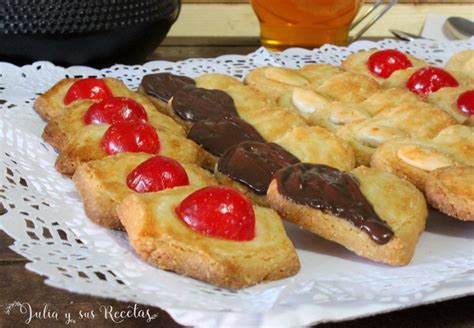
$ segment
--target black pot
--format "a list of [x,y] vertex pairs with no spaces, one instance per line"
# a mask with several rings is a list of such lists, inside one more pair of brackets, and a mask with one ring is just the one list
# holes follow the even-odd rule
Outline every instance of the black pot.
[[18,64],[24,64],[39,60],[47,60],[63,66],[76,65],[86,65],[100,67],[109,66],[115,63],[134,64],[143,62],[147,57],[162,41],[179,15],[181,0],[36,0],[0,0],[0,61],[6,61]]

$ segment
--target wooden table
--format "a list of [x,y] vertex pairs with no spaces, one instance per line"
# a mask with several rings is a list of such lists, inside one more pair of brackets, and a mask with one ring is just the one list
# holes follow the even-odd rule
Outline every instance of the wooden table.
[[[151,56],[150,60],[178,60],[194,57],[212,57],[225,54],[246,54],[258,48],[258,29],[255,18],[250,13],[248,5],[241,0],[230,0],[217,4],[209,0],[185,1],[181,18],[174,27],[161,47]],[[45,302],[52,309],[60,313],[96,310],[102,305],[112,305],[115,310],[126,310],[133,304],[107,299],[71,293],[45,285],[42,277],[25,269],[26,259],[7,248],[14,241],[4,233],[0,231],[0,317],[0,327],[20,327],[24,324],[25,316],[16,312],[6,315],[3,306],[14,301],[28,302],[36,309],[43,308]],[[474,327],[474,296],[438,303],[350,321],[317,325],[326,328],[349,327],[394,327],[441,327],[470,328]],[[422,19],[427,12],[441,12],[445,14],[457,13],[472,19],[474,12],[473,2],[464,0],[449,5],[440,1],[432,1],[428,4],[421,1],[411,1],[416,3],[404,4],[375,26],[369,37],[379,38],[387,35],[386,29],[401,19],[406,20],[410,28],[405,30],[414,32],[422,26]],[[127,319],[118,326],[123,327],[151,326],[156,327],[175,327],[179,326],[169,315],[157,308],[140,306],[144,309],[149,309],[151,313],[159,313],[159,317],[148,325],[144,319]],[[99,316],[93,320],[76,323],[74,327],[114,327],[118,325]],[[27,326],[36,327],[64,327],[64,323],[51,320],[36,320]],[[215,25],[230,18],[228,29],[216,29]],[[0,216],[4,212],[0,198]],[[232,11],[228,11],[226,6],[233,6]],[[219,30],[219,35],[214,35],[215,30]],[[203,26],[202,21],[210,24]],[[404,17],[410,13],[412,17]]]

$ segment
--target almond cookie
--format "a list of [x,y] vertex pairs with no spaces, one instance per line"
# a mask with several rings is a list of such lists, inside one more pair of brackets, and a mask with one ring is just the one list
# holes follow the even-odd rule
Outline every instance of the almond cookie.
[[[67,109],[60,113],[49,121],[44,130],[42,136],[44,140],[53,146],[56,150],[61,151],[80,129],[86,126],[85,117],[92,105],[97,104],[96,106],[117,98],[109,98],[100,103],[89,101],[77,101],[67,107]],[[143,108],[146,113],[146,119],[151,125],[169,133],[185,136],[185,132],[184,128],[169,117],[157,111],[154,106],[150,104],[148,100],[145,99]],[[123,109],[127,112],[132,111],[125,106]],[[130,101],[132,98],[120,98]]]
[[356,103],[336,101],[315,91],[311,90],[296,88],[292,93],[284,95],[278,99],[278,104],[283,107],[290,108],[303,116],[310,125],[317,125],[322,126],[331,131],[334,132],[344,125],[357,120],[368,118],[385,109],[407,103],[413,103],[421,100],[416,95],[406,90],[398,88],[383,89],[378,91],[363,101]]
[[381,83],[394,72],[400,70],[412,67],[418,67],[427,66],[426,62],[406,53],[401,52],[393,49],[378,50],[361,51],[357,52],[350,55],[344,60],[341,66],[345,70],[360,74],[363,74],[375,79]]
[[257,111],[262,108],[271,107],[275,107],[276,103],[274,100],[267,97],[262,93],[255,88],[251,86],[245,85],[233,85],[223,90],[232,98],[236,107],[237,111],[241,117],[246,113],[250,111]]
[[236,86],[234,85],[224,90],[233,100],[239,117],[254,127],[258,132],[266,141],[273,142],[285,134],[290,129],[294,127],[307,125],[306,121],[298,113],[279,106],[272,100],[266,97],[256,89],[250,86]]
[[423,102],[409,103],[383,110],[371,118],[357,121],[347,124],[338,130],[336,135],[349,142],[354,149],[356,158],[357,165],[368,165],[371,157],[377,147],[381,144],[389,140],[401,137],[410,138],[433,138],[443,129],[456,123],[454,119],[442,110]]
[[[345,72],[345,73],[335,75],[327,80],[314,90],[296,87],[292,91],[282,95],[277,101],[280,106],[290,108],[296,110],[307,119],[313,114],[318,115],[319,110],[330,106],[334,103],[342,104],[347,103],[347,108],[361,104],[368,109],[371,115],[394,104],[399,104],[396,100],[404,102],[414,101],[417,97],[401,89],[387,90],[380,89],[378,84],[371,78],[352,73]],[[344,92],[340,92],[336,90],[344,90]]]
[[365,75],[349,72],[335,75],[328,79],[321,85],[314,90],[337,101],[346,102],[355,102],[353,103],[361,102],[377,92],[381,88],[377,81]]
[[391,174],[361,166],[348,174],[324,165],[301,163],[278,171],[268,190],[268,202],[285,219],[324,238],[338,243],[360,256],[376,261],[399,266],[408,264],[413,256],[418,239],[424,229],[427,216],[427,208],[423,195],[412,185]]
[[293,91],[293,89],[297,87],[304,88],[310,88],[310,81],[298,72],[298,70],[286,68],[265,66],[257,68],[251,71],[245,76],[244,81],[245,84],[252,86],[265,95],[270,98],[276,100],[282,95]]
[[306,121],[298,114],[286,109],[277,107],[268,107],[257,109],[248,107],[246,108],[240,108],[239,115],[243,119],[254,127],[266,141],[274,142],[294,127],[303,126],[307,126]]
[[415,103],[420,101],[420,98],[405,89],[399,88],[390,88],[386,89],[383,89],[375,93],[364,101],[360,103],[363,108],[372,116],[384,110],[398,105]]
[[449,114],[456,119],[458,123],[470,126],[474,126],[474,85],[469,86],[462,86],[455,88],[443,88],[436,92],[431,94],[427,99],[432,104],[444,110]]
[[288,109],[302,116],[309,124],[313,115],[318,115],[319,112],[335,102],[332,98],[321,94],[311,89],[295,88],[291,93],[287,93],[279,97],[277,101],[278,106]]
[[334,133],[347,124],[358,121],[368,119],[371,117],[362,104],[363,103],[353,103],[333,102],[328,105],[306,116],[306,120],[310,125],[321,126]]
[[327,64],[306,64],[301,68],[296,71],[310,82],[310,88],[314,90],[321,85],[327,80],[332,77],[338,74],[345,73],[341,68],[331,65]]
[[200,88],[211,89],[215,89],[224,90],[230,87],[242,85],[242,82],[235,78],[229,75],[216,73],[211,73],[207,74],[204,74],[195,78],[196,87]]
[[312,89],[315,90],[323,84],[329,79],[344,72],[340,68],[326,64],[307,64],[299,69],[294,69],[268,66],[254,69],[244,78],[244,83],[252,86],[271,99],[276,100],[283,95],[292,92],[296,88]]
[[391,88],[389,89],[382,89],[360,103],[331,102],[320,109],[306,116],[307,121],[312,125],[317,125],[322,126],[333,132],[335,132],[344,125],[349,123],[368,118],[386,109],[404,104],[419,102],[420,98],[408,91],[398,88]]
[[[116,207],[129,195],[136,193],[136,191],[128,186],[129,181],[136,190],[137,183],[140,187],[139,192],[147,192],[146,188],[150,186],[153,182],[149,174],[145,178],[138,181],[139,177],[134,176],[132,181],[128,178],[139,165],[154,157],[150,154],[140,153],[122,153],[120,154],[107,157],[102,159],[80,164],[72,178],[83,202],[86,213],[92,222],[104,227],[111,229],[123,229],[116,212]],[[215,180],[209,172],[200,168],[193,164],[182,164],[182,168],[185,172],[189,185],[200,187],[216,184]],[[154,175],[160,174],[159,178],[167,179],[162,185],[168,182],[172,174],[171,170],[160,172],[157,167],[152,167]],[[169,189],[171,186],[161,186],[164,189]],[[167,160],[164,165],[169,165]]]
[[93,101],[99,101],[112,96],[120,96],[132,98],[145,106],[146,102],[143,97],[132,91],[120,80],[113,78],[103,78],[97,79],[93,78],[81,79],[76,79],[66,78],[57,83],[43,94],[37,98],[33,106],[36,111],[43,119],[48,120],[56,116],[60,113],[70,104],[79,101],[90,99]]
[[[129,196],[122,202],[117,211],[121,221],[127,232],[130,243],[139,256],[149,263],[165,270],[169,270],[225,288],[242,288],[262,282],[281,279],[294,275],[299,271],[300,265],[294,247],[286,235],[281,219],[276,212],[270,209],[252,205],[236,191],[228,192],[229,187],[224,187],[199,189],[195,187],[180,187],[156,193],[138,194]],[[206,220],[206,213],[212,213],[214,223],[212,228]],[[189,222],[182,219],[181,213],[185,213]],[[229,209],[224,212],[219,210],[223,208]],[[202,201],[203,197],[210,201]]]
[[[108,155],[102,144],[104,136],[108,130],[115,125],[88,125],[79,130],[59,155],[56,161],[55,167],[61,173],[70,176],[74,173],[79,164],[104,158]],[[157,126],[156,130],[159,145],[157,154],[173,158],[182,163],[195,163],[198,165],[202,162],[203,156],[203,150],[193,142],[181,136],[160,131]]]
[[426,182],[425,191],[428,202],[434,207],[454,218],[466,221],[474,221],[474,166],[460,166],[456,167],[449,167],[437,169],[429,173]]
[[434,139],[419,138],[403,139],[395,139],[387,142],[378,147],[373,155],[371,161],[371,166],[393,173],[411,182],[419,189],[424,191],[427,178],[430,172],[443,167],[448,167],[460,165],[474,165],[474,133],[473,129],[466,126],[458,125],[454,125],[442,130]]
[[274,141],[295,156],[302,162],[319,164],[323,164],[337,168],[344,171],[349,171],[355,167],[355,159],[353,151],[349,144],[324,128],[315,126],[311,127],[296,127],[290,130],[280,138]]

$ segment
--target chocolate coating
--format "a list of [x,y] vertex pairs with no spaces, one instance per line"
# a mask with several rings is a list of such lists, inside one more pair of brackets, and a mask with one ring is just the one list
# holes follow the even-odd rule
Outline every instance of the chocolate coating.
[[188,134],[188,138],[194,141],[200,145],[206,150],[212,154],[219,157],[222,156],[227,149],[240,143],[240,142],[249,141],[266,142],[263,138],[252,125],[237,117],[233,116],[224,119],[200,121],[195,123],[191,128]]
[[149,95],[155,97],[164,102],[168,102],[175,93],[179,90],[186,86],[195,86],[195,81],[191,78],[184,76],[180,76],[169,73],[158,73],[156,74],[150,74],[143,77],[140,85],[143,90]]
[[294,156],[276,143],[269,143],[251,142],[249,141],[240,143],[227,150],[218,161],[217,170],[221,173],[228,176],[232,179],[240,182],[252,189],[256,194],[265,195],[275,172],[284,167],[294,164],[299,163],[299,159]]
[[372,206],[362,193],[359,187],[359,182],[353,175],[346,173],[325,165],[315,164],[302,163],[284,168],[276,172],[275,176],[278,192],[282,195],[295,202],[347,220],[354,224],[357,228],[366,232],[375,243],[379,244],[385,244],[393,237],[394,233],[387,224],[376,213]]
[[238,116],[238,114],[232,98],[226,93],[220,90],[210,90],[201,88],[197,88],[193,86],[185,86],[175,94],[171,103],[171,106],[175,113],[185,121],[194,122],[212,119],[217,119],[232,116]]

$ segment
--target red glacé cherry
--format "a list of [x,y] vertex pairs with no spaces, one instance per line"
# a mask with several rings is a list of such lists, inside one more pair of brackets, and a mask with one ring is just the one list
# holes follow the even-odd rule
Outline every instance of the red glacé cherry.
[[397,50],[392,49],[388,49],[375,52],[369,57],[368,61],[368,65],[369,69],[373,74],[377,76],[385,79],[391,76],[393,72],[399,70],[408,68],[413,66],[411,62],[405,54]]
[[242,241],[252,240],[255,236],[255,214],[251,202],[241,193],[233,188],[222,186],[210,186],[199,190],[191,194],[181,202],[179,206],[175,210],[179,218],[187,224],[193,230],[208,236],[231,240]]
[[103,137],[101,143],[102,147],[108,155],[118,154],[124,152],[142,152],[154,154],[158,153],[160,149],[160,144],[158,136],[154,128],[150,125],[144,122],[118,122],[113,124],[108,128]]
[[83,99],[87,99],[102,100],[107,98],[112,97],[112,93],[104,81],[94,78],[85,78],[74,82],[67,92],[64,98],[64,104],[67,105],[76,100]]
[[102,100],[101,102],[92,104],[87,111],[84,117],[84,122],[87,124],[110,124],[122,121],[141,121],[139,120],[147,121],[148,119],[147,114],[143,106],[131,98],[121,97],[112,97]]
[[438,90],[445,87],[456,87],[460,85],[455,78],[451,74],[444,70],[440,68],[434,67],[425,67],[418,70],[412,74],[406,83],[407,89],[420,96],[425,97]]
[[187,174],[185,170],[178,161],[170,158],[157,155],[141,163],[131,171],[127,177],[127,184],[129,188],[139,193],[154,192],[179,186],[189,185],[189,182]]
[[474,115],[474,89],[466,91],[459,95],[457,99],[457,106],[460,112],[469,116]]

